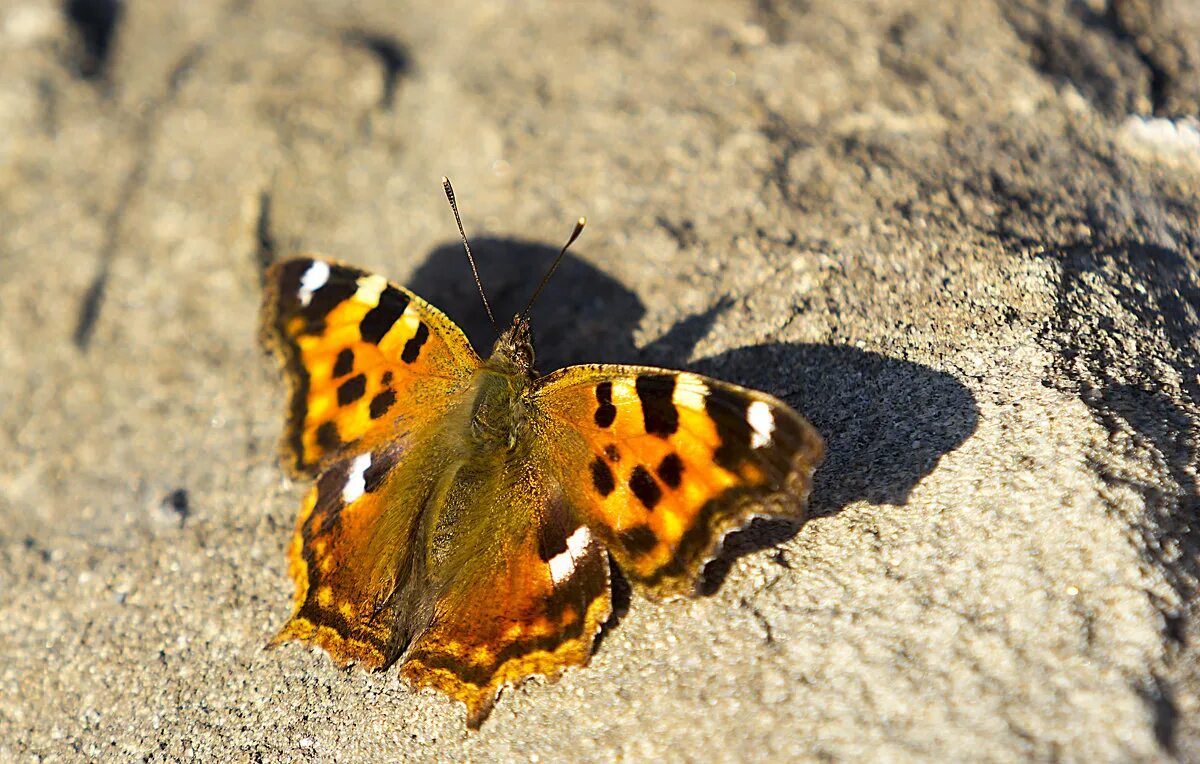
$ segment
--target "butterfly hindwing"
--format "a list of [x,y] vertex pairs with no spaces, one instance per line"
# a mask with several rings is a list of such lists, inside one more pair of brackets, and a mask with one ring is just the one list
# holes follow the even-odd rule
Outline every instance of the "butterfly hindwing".
[[405,446],[397,442],[377,453],[368,452],[341,460],[326,468],[303,502],[288,554],[288,569],[296,587],[292,615],[271,644],[295,640],[324,648],[338,665],[354,663],[373,670],[391,662],[404,636],[395,634],[399,626],[389,605],[413,551],[407,542],[412,536],[415,513],[394,510],[395,468]]
[[[378,669],[398,661],[401,673],[417,687],[432,687],[466,704],[468,725],[476,729],[489,713],[501,688],[537,673],[553,680],[567,667],[587,664],[597,632],[611,612],[608,558],[603,547],[539,466],[540,459],[522,458],[484,474],[459,468],[451,492],[437,494],[438,474],[421,466],[453,436],[443,431],[405,450],[399,446],[337,462],[324,472],[305,501],[289,555],[289,569],[297,585],[293,615],[272,644],[295,640],[324,648],[336,663]],[[461,512],[480,508],[491,510],[466,519]],[[406,506],[425,506],[424,512],[403,512]],[[519,494],[510,490],[518,479],[523,487]]]
[[607,547],[625,574],[645,591],[658,597],[693,594],[703,564],[712,558],[725,534],[744,526],[754,516],[775,516],[802,520],[814,470],[823,456],[823,441],[809,423],[786,404],[766,394],[689,373],[642,367],[598,365],[569,367],[545,377],[536,396],[538,410],[549,419],[545,429],[556,457],[560,478],[572,501],[585,508],[586,521]]
[[[602,545],[579,519],[579,512],[567,506],[561,491],[544,482],[541,473],[531,466],[522,476],[531,492],[508,500],[505,518],[495,520],[477,536],[456,538],[453,559],[446,560],[443,570],[455,572],[435,606],[431,625],[403,657],[402,673],[417,685],[435,688],[466,704],[468,725],[476,729],[490,711],[501,687],[517,684],[534,673],[555,680],[564,668],[588,663],[595,636],[611,612],[608,558]],[[494,508],[505,499],[502,495],[477,495]]]
[[297,474],[313,474],[336,458],[368,450],[389,440],[395,427],[410,430],[439,415],[455,391],[465,386],[480,362],[461,330],[437,309],[401,287],[388,283],[383,277],[321,258],[299,257],[275,263],[267,270],[261,329],[264,342],[282,360],[290,389],[289,414],[283,441],[284,460]]

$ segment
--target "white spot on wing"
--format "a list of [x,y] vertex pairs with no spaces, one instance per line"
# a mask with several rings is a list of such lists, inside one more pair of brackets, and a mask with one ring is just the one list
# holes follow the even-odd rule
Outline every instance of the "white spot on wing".
[[747,410],[746,419],[752,430],[750,446],[756,449],[769,444],[775,427],[774,418],[769,405],[762,401],[754,401]]
[[365,491],[365,472],[370,466],[372,462],[371,454],[367,453],[357,456],[351,466],[347,480],[342,491],[342,499],[346,504],[350,504],[362,496]]
[[575,560],[582,557],[590,541],[590,533],[585,526],[581,526],[567,539],[568,548],[567,550]]
[[703,379],[697,375],[688,373],[680,373],[677,378],[673,394],[672,401],[677,408],[688,410],[704,410],[704,401],[709,392],[709,388]]
[[565,551],[553,557],[549,562],[550,574],[553,582],[557,584],[568,578],[574,569],[574,562],[569,552]]
[[591,536],[586,526],[579,526],[567,540],[567,549],[552,558],[548,562],[553,583],[558,584],[567,579],[574,571],[576,562],[583,557],[591,540]]
[[358,288],[355,294],[356,300],[372,307],[377,306],[381,294],[387,286],[387,282],[384,277],[377,275],[361,276],[357,281]]
[[313,293],[321,288],[326,284],[330,274],[330,267],[326,262],[315,259],[301,277],[298,295],[302,307],[310,304]]

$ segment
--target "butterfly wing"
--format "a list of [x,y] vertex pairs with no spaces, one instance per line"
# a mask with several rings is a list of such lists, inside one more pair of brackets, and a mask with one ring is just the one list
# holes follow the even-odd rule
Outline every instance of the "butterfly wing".
[[401,672],[416,685],[435,688],[466,704],[468,727],[477,728],[490,711],[501,688],[535,674],[554,679],[567,667],[587,664],[596,635],[611,611],[608,559],[601,544],[579,520],[577,510],[567,505],[564,493],[547,478],[544,454],[526,461],[507,464],[486,475],[465,476],[461,470],[456,488],[461,506],[486,510],[473,524],[453,515],[453,503],[449,504],[451,522],[440,524],[431,548],[444,551],[429,571],[430,591],[438,593],[428,627],[403,656]]
[[324,647],[338,664],[354,662],[373,668],[387,664],[419,625],[419,613],[396,618],[393,596],[411,578],[418,509],[431,489],[431,450],[438,429],[434,426],[462,397],[479,362],[462,332],[436,308],[381,277],[323,259],[304,257],[278,262],[267,271],[261,325],[263,341],[281,359],[290,389],[289,415],[283,441],[284,460],[296,473],[319,475],[315,485],[304,501],[288,554],[289,572],[296,586],[293,614],[274,642],[295,640]]
[[302,257],[279,262],[268,268],[261,317],[261,340],[281,359],[289,385],[289,414],[282,445],[285,463],[297,474],[315,474],[336,460],[372,449],[391,439],[394,429],[414,430],[440,415],[455,392],[464,389],[480,362],[462,331],[438,310],[404,288],[388,283],[383,277],[320,258]]
[[563,488],[570,502],[583,509],[583,520],[604,543],[627,577],[649,594],[666,597],[693,594],[703,565],[713,557],[726,533],[744,526],[753,516],[775,516],[803,520],[813,472],[823,457],[823,441],[813,427],[787,404],[766,394],[693,374],[645,367],[595,365],[564,368],[543,378],[535,401]]
[[392,597],[410,581],[414,559],[412,539],[418,524],[414,504],[404,500],[428,487],[405,482],[415,470],[404,468],[412,457],[411,442],[401,440],[378,452],[369,452],[335,462],[327,467],[304,500],[288,553],[288,569],[295,586],[292,616],[271,642],[272,646],[293,640],[324,648],[337,665],[357,664],[368,669],[379,669],[392,661],[417,625],[412,619],[397,618]]

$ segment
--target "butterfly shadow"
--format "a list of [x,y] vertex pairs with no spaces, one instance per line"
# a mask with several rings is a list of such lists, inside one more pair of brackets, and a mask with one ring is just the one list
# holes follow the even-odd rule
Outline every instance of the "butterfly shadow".
[[[978,412],[973,393],[953,376],[924,365],[848,346],[779,342],[745,347],[690,361],[695,345],[708,334],[717,318],[734,303],[724,298],[706,312],[678,321],[667,333],[639,349],[633,340],[646,308],[635,293],[582,259],[568,255],[533,311],[533,324],[541,371],[579,363],[638,363],[685,369],[769,392],[787,401],[808,418],[826,440],[826,459],[815,475],[808,517],[829,517],[855,501],[884,505],[905,505],[913,488],[935,468],[941,457],[959,447],[977,428]],[[511,238],[485,238],[471,241],[482,279],[502,329],[526,301],[558,250],[542,244]],[[479,351],[486,354],[495,335],[481,303],[458,241],[437,247],[412,277],[410,288],[436,305],[452,309],[452,317],[463,327]],[[718,556],[705,568],[701,592],[716,593],[736,558],[787,542],[798,533],[801,523],[760,519],[727,537]],[[630,588],[614,565],[614,611],[618,619],[628,605]],[[786,566],[782,552],[775,558]]]
[[[645,357],[634,344],[634,332],[646,312],[638,295],[587,262],[568,253],[532,310],[532,323],[538,369],[543,373],[568,365],[583,363],[645,363]],[[507,329],[513,316],[524,307],[537,284],[558,253],[558,248],[519,239],[488,237],[471,240],[471,247],[499,328]],[[483,307],[460,242],[450,242],[434,249],[405,286],[444,311],[463,329],[480,355],[488,355],[496,336]]]

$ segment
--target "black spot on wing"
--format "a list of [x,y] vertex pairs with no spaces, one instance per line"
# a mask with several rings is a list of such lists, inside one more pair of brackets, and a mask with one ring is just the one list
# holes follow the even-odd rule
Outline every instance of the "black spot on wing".
[[369,414],[372,419],[377,419],[383,416],[389,410],[396,400],[395,393],[390,389],[386,389],[373,397],[369,406]]
[[658,543],[658,538],[652,529],[647,525],[642,524],[628,528],[618,533],[618,539],[621,545],[632,554],[636,556],[642,555],[654,548]]
[[714,453],[714,461],[725,470],[733,472],[751,455],[751,428],[747,420],[747,411],[753,399],[743,394],[736,394],[715,390],[711,390],[705,399],[706,412],[714,423],[720,442]]
[[323,319],[330,311],[350,298],[357,290],[356,282],[337,282],[332,280],[313,292],[309,305],[301,311],[312,319],[318,318]]
[[344,348],[338,355],[333,368],[332,373],[333,378],[337,378],[345,376],[351,373],[354,368],[354,354],[352,348]]
[[314,508],[300,530],[306,542],[311,540],[317,536],[327,534],[336,527],[345,504],[342,494],[349,476],[353,460],[347,460],[333,465],[319,476],[316,484],[317,496]]
[[604,451],[606,457],[610,462],[619,463],[620,459],[620,453],[615,444],[609,444],[605,446]]
[[540,559],[544,561],[549,561],[559,554],[567,550],[567,535],[563,534],[560,529],[543,526],[539,528],[538,541],[538,551]]
[[632,472],[628,482],[630,489],[647,510],[652,510],[662,498],[662,491],[653,477],[642,465],[637,465]]
[[646,432],[665,438],[675,433],[679,424],[678,412],[672,400],[677,376],[673,374],[645,374],[636,377],[635,388],[642,407]]
[[406,342],[401,355],[401,360],[406,363],[410,364],[416,361],[419,356],[422,347],[429,337],[429,330],[427,326],[424,322],[420,322],[413,337]]
[[683,468],[683,464],[678,454],[673,452],[664,457],[660,463],[656,471],[658,477],[662,480],[664,484],[673,489],[679,487],[681,483]]
[[597,426],[604,428],[609,427],[615,419],[617,411],[611,400],[612,390],[612,381],[605,381],[598,384],[595,389],[598,405],[594,415],[594,420]]
[[544,504],[543,511],[537,531],[538,551],[540,559],[547,562],[568,549],[567,540],[577,525],[569,513],[561,495],[557,495],[548,499]]
[[[325,284],[312,292],[308,306],[301,305],[299,312],[305,319],[305,332],[309,334],[319,334],[325,330],[325,319],[332,310],[352,297],[357,290],[357,278],[359,274],[343,267],[331,266],[331,272]],[[299,278],[294,288],[298,291],[300,284]]]
[[400,446],[392,446],[372,455],[372,461],[369,467],[365,470],[363,476],[365,493],[371,493],[377,490],[395,467],[403,451]]
[[341,439],[335,423],[331,421],[326,421],[319,426],[316,431],[316,439],[317,445],[325,451],[331,451],[337,448],[341,445]]
[[364,315],[360,323],[360,333],[365,341],[378,344],[404,312],[409,304],[408,296],[394,287],[389,285],[380,295],[378,304]]
[[615,481],[612,471],[602,458],[596,457],[591,466],[592,479],[593,485],[598,493],[603,497],[608,496],[615,488]]
[[389,309],[378,305],[365,314],[360,323],[360,332],[364,341],[376,344],[384,337],[401,315]]
[[337,391],[338,406],[346,406],[360,399],[365,394],[366,384],[366,378],[364,374],[360,373],[341,384]]
[[385,387],[389,386],[391,384],[393,377],[393,372],[390,370],[386,370],[383,374],[381,378],[381,385]]

